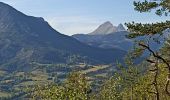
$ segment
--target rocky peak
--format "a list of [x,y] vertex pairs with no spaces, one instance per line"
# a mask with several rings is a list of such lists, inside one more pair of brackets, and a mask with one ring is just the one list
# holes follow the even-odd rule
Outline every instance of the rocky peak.
[[114,32],[112,31],[116,31],[116,27],[114,26],[113,25],[111,22],[108,21],[104,23],[99,26],[96,30],[91,33],[88,34],[91,35],[104,35]]
[[117,31],[119,32],[120,31],[126,31],[126,30],[122,24],[119,24],[117,27]]
[[105,35],[116,32],[125,31],[126,31],[126,30],[122,24],[120,24],[117,26],[113,26],[113,25],[110,21],[106,21],[108,22],[105,22],[99,26],[96,30],[91,33],[88,34],[91,35]]

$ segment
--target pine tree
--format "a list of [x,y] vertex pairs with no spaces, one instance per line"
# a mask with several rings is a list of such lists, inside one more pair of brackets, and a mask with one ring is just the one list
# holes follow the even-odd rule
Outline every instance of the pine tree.
[[[130,38],[134,38],[139,36],[148,35],[153,36],[154,34],[158,34],[162,35],[164,30],[170,28],[170,21],[166,21],[166,22],[149,23],[144,24],[132,22],[133,23],[126,23],[126,25],[131,33],[131,34],[127,36]],[[170,0],[147,0],[143,1],[134,1],[135,10],[141,12],[149,12],[153,10],[157,10],[156,11],[155,13],[160,16],[164,16],[162,15],[168,16],[168,15],[170,11]],[[170,96],[170,89],[169,91],[170,83],[170,66],[169,59],[162,55],[158,52],[156,52],[150,47],[149,43],[144,40],[145,41],[140,41],[138,42],[138,46],[144,50],[145,50],[149,51],[152,57],[154,57],[154,60],[148,59],[147,60],[148,62],[156,64],[157,61],[159,61],[159,63],[162,63],[166,65],[166,68],[168,72],[167,77],[165,88],[166,93]],[[154,77],[155,80],[153,84],[154,84],[155,88],[157,87],[157,79],[158,75],[157,74],[159,69],[157,68],[153,71],[156,75]],[[159,95],[158,91],[156,92],[157,96],[157,100],[159,100]]]

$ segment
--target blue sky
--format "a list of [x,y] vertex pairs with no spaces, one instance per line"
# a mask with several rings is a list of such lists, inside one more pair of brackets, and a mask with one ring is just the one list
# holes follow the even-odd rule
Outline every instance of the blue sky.
[[129,22],[133,21],[147,23],[166,20],[170,17],[160,17],[153,14],[155,13],[142,13],[142,14],[135,11],[134,10],[133,4],[133,0],[0,0],[1,1],[3,2],[11,5],[18,10],[28,15],[30,15],[38,17],[42,17],[47,21],[48,21],[51,26],[58,31],[64,34],[70,35],[78,33],[88,33],[92,31],[105,21],[109,21],[116,25],[120,23],[124,24],[125,22]]

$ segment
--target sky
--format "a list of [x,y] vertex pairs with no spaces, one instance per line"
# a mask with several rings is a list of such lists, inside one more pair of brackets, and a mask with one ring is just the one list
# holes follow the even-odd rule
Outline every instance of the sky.
[[80,33],[89,33],[96,29],[99,25],[107,21],[108,21],[112,22],[115,26],[121,23],[136,21],[136,22],[149,23],[160,21],[164,21],[169,19],[169,17],[161,17],[157,16],[153,13],[141,13],[134,11],[133,0],[0,0],[0,1],[8,4],[12,6],[18,10],[26,14],[27,15],[29,15],[37,17],[42,17],[56,30],[62,33],[63,34],[70,35]]

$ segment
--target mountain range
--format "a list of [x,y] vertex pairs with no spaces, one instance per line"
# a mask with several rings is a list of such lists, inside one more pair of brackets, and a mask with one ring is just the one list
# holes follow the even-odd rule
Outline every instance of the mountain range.
[[[163,44],[165,39],[163,38],[167,38],[169,34],[168,30],[164,31],[165,34],[162,34],[165,36],[161,36],[158,34],[150,36],[142,36],[132,39],[127,38],[127,37],[130,33],[126,30],[122,24],[119,24],[117,27],[112,24],[111,22],[107,21],[108,22],[104,22],[101,26],[100,24],[99,27],[91,33],[83,34],[75,34],[71,36],[73,37],[81,42],[91,46],[96,47],[108,49],[115,48],[128,52],[129,50],[133,49],[134,45],[135,45],[135,41],[144,40],[151,40],[149,44],[154,50],[158,50]],[[161,43],[157,43],[156,40],[157,40],[159,39]]]
[[126,38],[126,34],[127,35],[130,33],[126,31],[126,30],[122,24],[120,24],[117,26],[113,26],[113,24],[111,22],[107,21],[100,25],[97,29],[90,33],[86,34],[75,34],[71,36],[73,37],[81,42],[89,45],[94,47],[107,48],[107,49],[114,48],[120,49],[126,51],[132,47],[133,45],[133,41],[130,39]]
[[75,55],[81,55],[79,56],[84,57],[87,59],[92,63],[104,64],[105,63],[112,63],[118,60],[118,61],[122,61],[123,58],[126,53],[126,51],[118,49],[118,48],[107,49],[95,47],[90,46],[79,41],[72,37],[64,35],[53,29],[43,18],[39,17],[35,17],[26,15],[7,4],[0,2],[0,57],[0,69],[3,69],[8,71],[23,70],[28,71],[31,67],[32,62],[42,63],[46,64],[55,63],[66,63],[70,56]]

